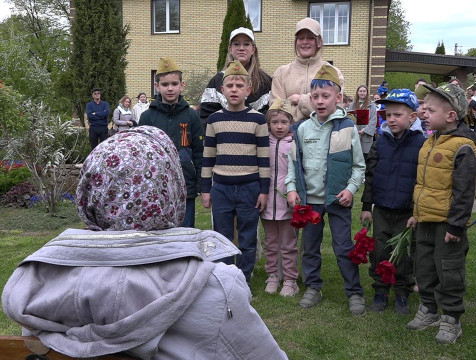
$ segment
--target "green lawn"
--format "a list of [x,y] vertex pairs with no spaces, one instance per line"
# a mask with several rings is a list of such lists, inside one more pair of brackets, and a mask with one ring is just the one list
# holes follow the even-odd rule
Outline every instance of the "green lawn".
[[[264,292],[266,274],[264,270],[264,258],[257,264],[252,281],[254,296],[252,304],[262,317],[282,349],[287,353],[290,359],[476,359],[476,269],[476,256],[474,251],[470,251],[467,260],[467,277],[466,314],[462,317],[463,329],[463,337],[454,345],[447,346],[435,344],[436,328],[418,332],[411,332],[405,329],[405,324],[412,319],[418,305],[418,298],[415,294],[411,296],[412,315],[402,316],[394,314],[391,305],[385,313],[378,314],[368,311],[365,317],[359,318],[350,316],[342,286],[342,282],[331,247],[330,233],[327,227],[323,247],[323,263],[322,274],[324,282],[323,301],[313,309],[301,309],[297,304],[305,289],[302,283],[300,295],[293,298],[283,298],[278,295],[269,295]],[[52,218],[37,209],[19,210],[0,208],[0,288],[2,288],[18,262],[67,227],[82,227],[72,206],[62,206],[61,217]],[[0,335],[16,335],[20,333],[20,327],[8,320],[0,311]],[[203,208],[197,198],[196,226],[203,229],[210,229],[209,211]],[[361,264],[361,280],[364,287],[367,306],[371,301],[373,295],[367,266]],[[353,233],[359,230],[358,218],[360,204],[358,200],[354,210]],[[469,232],[470,243],[474,246],[476,238],[476,225]],[[393,294],[389,302],[393,304]]]

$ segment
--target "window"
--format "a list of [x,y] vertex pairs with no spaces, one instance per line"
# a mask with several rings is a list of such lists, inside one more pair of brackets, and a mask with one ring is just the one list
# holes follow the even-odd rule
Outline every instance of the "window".
[[349,34],[350,2],[339,2],[337,3],[310,3],[310,17],[318,21],[321,26],[324,44],[349,44]]
[[244,2],[246,13],[249,17],[251,21],[253,28],[254,31],[261,31],[261,10],[262,0],[246,0],[242,1]]
[[153,32],[156,33],[178,33],[180,29],[180,0],[152,0],[152,10]]

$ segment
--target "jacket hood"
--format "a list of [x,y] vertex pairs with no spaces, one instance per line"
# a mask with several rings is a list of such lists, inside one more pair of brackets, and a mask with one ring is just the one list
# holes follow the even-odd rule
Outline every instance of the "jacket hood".
[[290,130],[289,133],[283,137],[284,138],[279,139],[272,134],[271,133],[269,134],[270,142],[272,142],[276,143],[278,140],[286,142],[290,142],[289,143],[293,141],[293,133],[290,128]]
[[[337,106],[336,111],[332,114],[329,117],[326,121],[325,123],[335,119],[341,119],[347,116],[347,112],[343,107]],[[314,110],[311,114],[311,119],[312,119],[317,123],[318,123],[318,119],[315,111]]]
[[[424,132],[422,128],[421,121],[418,117],[411,126],[409,130],[418,132],[424,135]],[[387,133],[388,134],[394,138],[394,135],[388,125],[387,122],[385,122],[381,125],[381,129],[383,133]]]
[[463,137],[470,139],[476,144],[476,136],[475,132],[470,129],[464,122],[460,121],[457,128],[445,133],[437,133],[437,137],[440,135],[449,135]]
[[[190,306],[203,289],[216,264],[211,262],[240,252],[228,239],[213,231],[203,231],[187,228],[175,228],[154,232],[118,231],[99,232],[71,229],[64,232],[22,262],[9,280],[2,294],[2,304],[5,314],[30,330],[32,335],[38,336],[45,345],[73,357],[83,357],[85,353],[92,357],[126,350],[140,359],[150,359],[167,329],[175,323]],[[130,312],[126,303],[141,298],[142,287],[154,287],[158,295],[149,300],[143,299],[144,303],[139,310]],[[83,314],[85,323],[81,326],[71,325],[67,322],[53,320],[73,316],[65,305],[73,300],[78,314]],[[39,289],[64,300],[64,304],[53,311],[49,302],[41,300],[44,295]],[[103,307],[103,318],[93,321],[88,319],[91,307],[98,311]],[[37,281],[33,279],[47,279],[55,276],[59,278],[60,285],[55,282]],[[155,264],[162,263],[160,267],[140,267],[141,271],[135,265]],[[20,280],[32,286],[18,286]],[[46,264],[39,267],[35,262]],[[137,284],[137,286],[126,286],[126,284]],[[60,267],[48,265],[66,265]]]
[[152,108],[159,109],[164,112],[177,112],[186,108],[190,107],[188,103],[183,97],[184,96],[180,95],[177,103],[173,104],[167,104],[162,102],[162,98],[160,93],[157,96],[157,100],[153,101],[150,105],[149,107]]

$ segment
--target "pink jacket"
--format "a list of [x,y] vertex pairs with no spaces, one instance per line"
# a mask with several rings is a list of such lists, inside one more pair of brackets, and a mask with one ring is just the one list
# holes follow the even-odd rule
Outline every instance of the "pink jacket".
[[261,214],[262,219],[269,220],[286,220],[292,218],[293,209],[287,206],[287,201],[274,189],[277,188],[282,194],[286,194],[286,189],[285,180],[288,170],[288,154],[291,148],[293,137],[291,132],[283,138],[279,139],[270,134],[269,138],[270,146],[270,186],[266,209]]

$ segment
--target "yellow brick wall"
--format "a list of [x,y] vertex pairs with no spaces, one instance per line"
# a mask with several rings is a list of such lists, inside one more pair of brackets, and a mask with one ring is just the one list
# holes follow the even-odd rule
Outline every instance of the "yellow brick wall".
[[[193,70],[208,69],[215,73],[218,49],[220,41],[222,24],[226,12],[227,0],[198,1],[184,0],[180,1],[180,34],[151,34],[151,2],[147,0],[123,0],[123,22],[130,25],[129,38],[131,42],[127,57],[128,65],[126,72],[127,92],[132,97],[143,91],[150,97],[151,85],[151,70],[156,69],[159,57],[172,56],[185,73]],[[262,31],[255,34],[262,68],[271,75],[280,66],[294,60],[294,32],[296,23],[308,15],[308,1],[298,0],[262,0]],[[343,72],[346,84],[346,94],[353,95],[358,85],[367,82],[369,13],[369,0],[353,0],[351,4],[350,31],[350,44],[342,46],[324,45],[323,59],[332,61]]]

